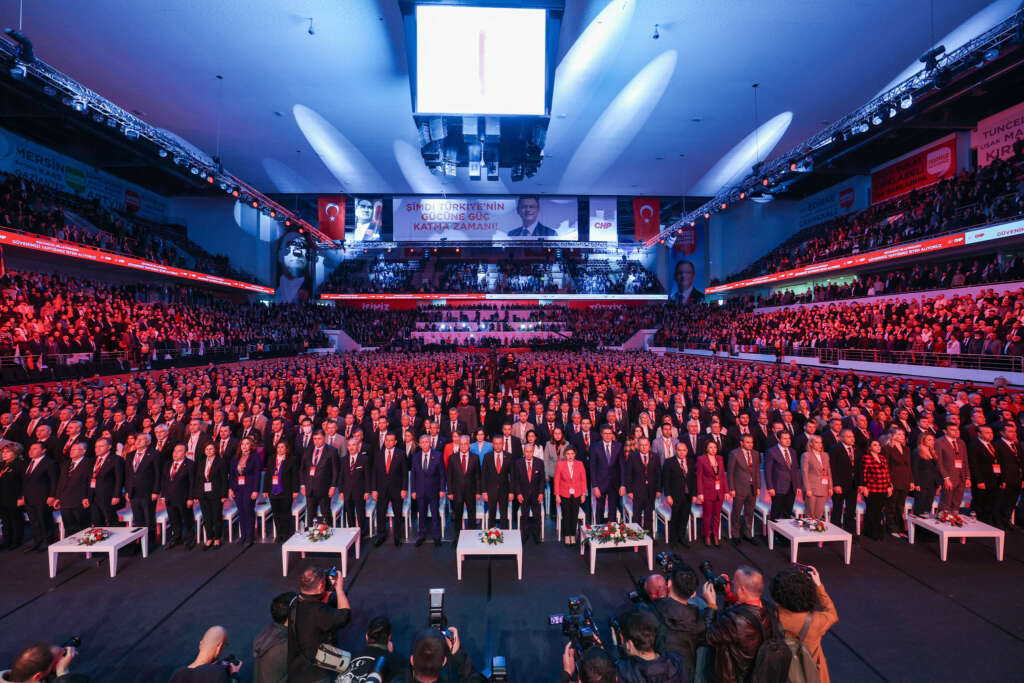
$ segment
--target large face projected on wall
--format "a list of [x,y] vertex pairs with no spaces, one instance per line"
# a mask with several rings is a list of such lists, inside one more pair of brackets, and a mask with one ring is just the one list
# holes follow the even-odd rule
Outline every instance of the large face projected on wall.
[[277,251],[278,282],[274,301],[283,302],[306,301],[311,297],[313,286],[312,274],[315,257],[309,241],[303,234],[292,231],[282,236]]

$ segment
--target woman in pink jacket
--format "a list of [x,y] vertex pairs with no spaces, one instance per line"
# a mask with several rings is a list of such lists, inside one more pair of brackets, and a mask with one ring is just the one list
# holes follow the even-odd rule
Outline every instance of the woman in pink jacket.
[[714,441],[709,441],[706,445],[705,454],[697,458],[697,485],[698,495],[695,501],[702,505],[702,528],[705,545],[720,545],[720,530],[722,503],[729,498],[725,464],[718,452],[718,447]]
[[575,536],[577,527],[579,510],[581,504],[586,497],[587,487],[586,473],[583,464],[575,459],[575,449],[570,446],[564,450],[564,459],[557,462],[554,480],[554,491],[556,498],[556,503],[560,505],[562,510],[562,526],[561,533],[564,543],[568,545],[576,542]]

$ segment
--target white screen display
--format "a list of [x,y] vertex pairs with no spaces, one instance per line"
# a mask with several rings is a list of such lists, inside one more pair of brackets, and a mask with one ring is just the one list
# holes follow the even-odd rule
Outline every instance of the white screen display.
[[546,9],[493,8],[454,6],[421,5],[416,7],[417,45],[417,113],[456,114],[529,115],[540,116],[545,115],[546,31]]

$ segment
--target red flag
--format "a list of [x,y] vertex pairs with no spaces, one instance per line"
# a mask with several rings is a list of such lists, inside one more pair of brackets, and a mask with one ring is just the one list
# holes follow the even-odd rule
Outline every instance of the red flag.
[[318,201],[318,214],[319,230],[332,240],[344,241],[344,234],[346,203],[346,197],[342,195],[333,195],[329,196],[319,196]]
[[660,233],[660,198],[654,197],[634,197],[633,202],[635,233],[636,240],[642,242],[654,237]]

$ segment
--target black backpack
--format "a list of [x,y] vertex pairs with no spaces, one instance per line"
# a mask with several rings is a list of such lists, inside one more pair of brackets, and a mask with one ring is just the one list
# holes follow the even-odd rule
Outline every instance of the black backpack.
[[[763,641],[757,652],[753,668],[748,680],[752,683],[819,683],[820,677],[816,662],[804,642],[813,616],[809,612],[798,637],[786,634],[779,622],[776,613],[773,609],[769,611],[772,624],[771,634],[765,633]],[[758,620],[759,625],[764,633],[763,624]]]

